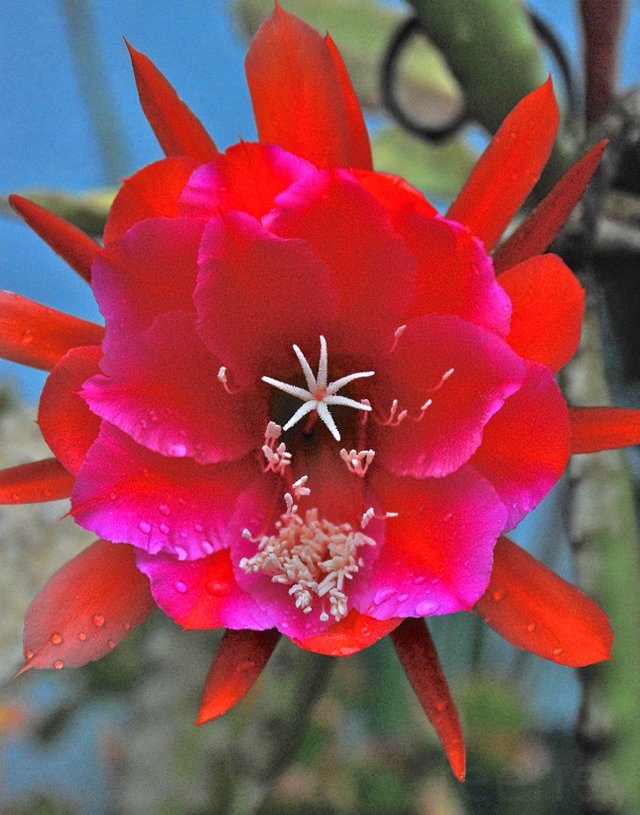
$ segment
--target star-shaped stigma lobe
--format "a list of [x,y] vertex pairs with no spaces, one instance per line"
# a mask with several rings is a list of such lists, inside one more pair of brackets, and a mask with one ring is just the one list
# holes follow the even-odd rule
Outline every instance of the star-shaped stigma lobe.
[[308,362],[300,348],[294,344],[293,349],[300,363],[307,385],[309,390],[266,376],[262,376],[262,381],[290,395],[300,399],[303,403],[283,427],[284,432],[288,430],[308,414],[315,411],[337,441],[341,441],[341,435],[329,410],[329,405],[341,405],[364,411],[371,411],[371,406],[348,397],[337,395],[338,391],[355,380],[373,376],[375,372],[369,371],[349,374],[327,384],[328,372],[328,363],[327,344],[324,336],[320,336],[320,354],[317,375],[314,375]]

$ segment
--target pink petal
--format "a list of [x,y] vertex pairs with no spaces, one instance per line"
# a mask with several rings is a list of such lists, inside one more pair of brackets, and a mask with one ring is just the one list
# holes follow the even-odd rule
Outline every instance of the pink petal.
[[105,350],[114,336],[121,342],[127,333],[138,332],[149,326],[156,316],[170,310],[193,311],[193,294],[197,272],[197,254],[203,227],[202,222],[179,218],[153,218],[136,224],[120,238],[107,246],[102,257],[94,263],[92,281],[95,296],[106,323]]
[[112,343],[101,364],[103,372],[85,383],[81,394],[95,413],[120,428],[140,444],[164,455],[188,456],[203,464],[238,458],[259,447],[268,418],[263,392],[246,391],[236,394],[227,393],[218,378],[220,364],[204,346],[196,334],[195,314],[186,312],[168,312],[155,318],[150,327],[137,336],[128,336],[123,344]]
[[200,256],[200,273],[194,297],[199,319],[199,334],[209,349],[229,368],[233,383],[241,385],[254,381],[265,374],[279,378],[298,365],[292,351],[292,343],[317,345],[319,336],[335,315],[336,297],[324,266],[304,241],[283,239],[266,232],[252,217],[239,213],[228,213],[211,219],[205,228]]
[[133,549],[125,545],[98,540],[58,570],[49,580],[33,602],[27,613],[24,632],[25,664],[22,671],[32,668],[47,668],[78,667],[104,656],[144,620],[154,607],[147,580],[136,568]]
[[372,475],[372,486],[384,511],[398,513],[398,517],[386,520],[384,543],[377,557],[367,569],[366,579],[354,584],[349,597],[356,609],[377,619],[425,616],[450,613],[470,608],[483,593],[490,577],[494,545],[504,525],[506,511],[492,486],[469,466],[442,479],[397,478],[379,467]]
[[224,549],[204,558],[183,562],[166,555],[150,555],[142,550],[137,553],[137,567],[149,577],[154,600],[163,611],[186,629],[208,629],[220,627],[243,629],[263,630],[274,626],[268,614],[257,604],[253,598],[239,587],[235,579],[228,550]]
[[241,211],[259,218],[271,210],[276,196],[294,182],[314,168],[312,164],[274,145],[262,145],[254,143],[240,142],[213,161],[199,167],[191,176],[180,197],[180,211],[184,216],[207,218],[230,209]]
[[502,408],[484,428],[482,444],[469,462],[492,483],[508,511],[505,529],[511,529],[542,500],[559,479],[566,467],[570,451],[570,432],[567,406],[550,370],[545,366],[535,363],[527,363],[527,372],[521,389],[507,400]]
[[259,473],[256,463],[249,459],[217,465],[199,465],[190,459],[170,458],[150,451],[136,443],[119,430],[103,422],[99,437],[90,450],[78,474],[72,497],[72,514],[80,525],[110,540],[124,541],[151,553],[166,552],[184,560],[200,558],[228,545],[229,539],[239,536],[246,522],[235,513],[234,504],[241,492]]
[[84,381],[97,371],[102,352],[100,346],[85,346],[72,349],[62,358],[50,374],[45,383],[39,404],[38,423],[45,440],[53,452],[70,473],[77,473],[89,448],[95,440],[99,432],[100,420],[89,409],[78,393]]
[[[480,445],[484,426],[502,406],[505,399],[518,390],[524,375],[524,364],[501,338],[454,316],[430,315],[410,322],[393,353],[382,359],[371,382],[370,391],[374,414],[369,421],[370,445],[377,451],[378,461],[398,474],[419,477],[446,475],[461,466]],[[397,427],[381,425],[379,421],[388,416],[393,399],[399,399],[399,409],[409,410],[409,416]],[[431,397],[432,402],[418,422],[422,406]],[[451,369],[453,373],[438,387],[444,374]]]
[[[402,321],[402,316],[415,294],[415,261],[393,229],[388,216],[378,201],[347,171],[314,171],[277,197],[277,209],[263,220],[268,228],[282,237],[303,239],[311,245],[315,254],[328,266],[332,283],[339,292],[339,347],[354,354],[369,354],[387,350],[391,346],[394,331]],[[315,302],[317,295],[310,290],[308,300]]]

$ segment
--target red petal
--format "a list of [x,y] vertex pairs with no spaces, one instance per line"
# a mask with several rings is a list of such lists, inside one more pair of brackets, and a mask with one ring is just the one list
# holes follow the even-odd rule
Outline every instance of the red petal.
[[102,657],[146,619],[154,606],[146,577],[136,569],[132,547],[100,540],[94,543],[58,570],[49,580],[33,602],[27,613],[24,632],[25,663],[21,672],[33,668],[47,668],[78,667]]
[[378,620],[352,609],[346,616],[323,632],[304,639],[292,639],[296,644],[305,649],[313,652],[330,656],[349,656],[371,645],[395,629],[402,622],[401,618],[394,618],[383,620]]
[[246,695],[263,670],[278,642],[280,635],[277,631],[272,629],[265,631],[235,630],[227,630],[224,634],[206,679],[199,713],[196,723],[203,724],[225,713]]
[[640,444],[640,410],[633,409],[602,407],[580,407],[568,409],[571,429],[571,452],[575,454],[580,453],[589,453],[633,445]]
[[247,54],[245,65],[260,141],[279,145],[321,167],[337,166],[371,168],[372,162],[369,141],[361,111],[342,61],[334,45],[297,17],[286,12],[276,3],[275,11],[262,25],[254,38]]
[[56,458],[50,458],[5,469],[0,471],[0,503],[5,504],[14,503],[18,504],[42,502],[68,498],[71,494],[74,478],[62,465]]
[[521,389],[510,397],[484,428],[482,443],[469,463],[488,479],[497,492],[508,512],[505,529],[511,529],[542,500],[559,479],[566,467],[569,455],[569,425],[566,404],[550,369],[536,363],[528,363],[526,376]]
[[12,292],[0,291],[0,357],[43,370],[51,370],[66,352],[72,347],[100,344],[103,334],[103,327],[42,305]]
[[106,244],[118,238],[132,226],[139,221],[155,217],[178,217],[178,200],[193,171],[200,165],[194,160],[187,157],[177,157],[162,160],[149,165],[125,180],[114,200],[104,230],[104,240]]
[[102,352],[98,346],[87,346],[72,349],[60,360],[47,379],[41,395],[38,417],[38,423],[46,442],[57,457],[71,473],[77,473],[89,448],[98,435],[100,419],[90,411],[86,403],[78,394],[83,383],[97,371]]
[[487,590],[474,609],[502,636],[514,645],[561,664],[578,667],[609,659],[613,636],[607,617],[597,604],[572,585],[561,578],[510,540],[503,537],[496,544],[493,572]]
[[559,257],[547,254],[531,258],[500,275],[499,281],[511,298],[512,306],[511,330],[507,341],[518,354],[528,359],[540,362],[557,371],[571,359],[578,347],[584,310],[585,293],[577,279]]
[[217,148],[200,121],[180,98],[174,89],[149,58],[126,43],[129,50],[141,105],[161,147],[167,156],[188,156],[202,162],[210,160],[218,154]]
[[537,181],[551,151],[559,121],[558,109],[550,79],[540,87],[524,97],[507,117],[493,138],[447,213],[448,218],[459,221],[469,227],[472,233],[483,241],[488,252],[493,247]]
[[91,264],[101,250],[99,245],[81,230],[37,204],[17,195],[10,195],[9,200],[11,205],[31,228],[40,237],[67,263],[82,277],[88,282],[91,278]]
[[494,265],[497,272],[501,272],[545,251],[556,236],[582,195],[598,165],[607,140],[601,140],[582,156],[565,173],[530,215],[497,250],[494,255]]
[[390,635],[407,676],[424,710],[442,742],[453,772],[459,781],[463,781],[465,776],[465,752],[463,734],[456,708],[438,657],[434,644],[424,621],[416,619],[407,619]]

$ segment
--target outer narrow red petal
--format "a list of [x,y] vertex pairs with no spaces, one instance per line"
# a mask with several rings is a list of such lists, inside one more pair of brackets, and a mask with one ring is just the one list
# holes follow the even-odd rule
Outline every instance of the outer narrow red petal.
[[324,632],[313,635],[305,639],[292,639],[296,644],[305,649],[313,652],[330,656],[349,656],[371,645],[392,631],[403,621],[401,617],[379,620],[352,609],[348,615],[330,627]]
[[175,90],[164,76],[147,56],[133,48],[130,44],[126,43],[130,54],[141,105],[159,143],[167,156],[189,156],[201,162],[209,161],[219,153],[215,144],[199,120],[179,97]]
[[465,776],[465,750],[462,730],[456,708],[445,677],[433,642],[424,620],[408,618],[391,633],[391,637],[406,674],[424,710],[442,742],[453,772],[458,780],[463,781]]
[[602,450],[640,444],[640,410],[633,409],[602,407],[580,407],[569,409],[569,416],[571,431],[571,452],[575,454],[580,453],[590,453]]
[[88,282],[91,278],[91,264],[101,250],[98,244],[81,230],[35,203],[18,195],[9,195],[9,201],[13,209],[18,212],[30,228],[40,237],[66,262],[82,277]]
[[5,504],[13,503],[17,504],[43,502],[67,498],[71,495],[74,479],[72,475],[54,457],[5,469],[0,471],[0,503]]
[[235,630],[226,630],[206,679],[199,713],[196,723],[203,724],[223,714],[243,698],[260,675],[277,644],[280,635],[274,628],[266,631]]
[[103,354],[98,346],[86,346],[72,349],[63,357],[48,377],[42,392],[39,408],[38,423],[45,440],[62,464],[72,473],[76,474],[83,462],[89,448],[97,438],[101,419],[90,411],[86,403],[78,394],[84,382],[99,371],[98,364]]
[[447,217],[464,223],[475,236],[483,240],[487,251],[492,248],[537,181],[550,153],[559,123],[559,113],[550,79],[540,87],[524,97],[507,117],[485,151],[447,213]]
[[335,46],[329,39],[325,39],[300,19],[286,12],[277,3],[274,13],[266,19],[255,36],[247,54],[245,65],[260,141],[276,144],[322,167],[340,166],[370,169],[372,165],[370,146],[363,118],[349,78]]
[[178,200],[192,173],[200,165],[192,158],[181,156],[161,160],[145,167],[125,180],[114,200],[104,230],[104,241],[106,245],[119,237],[137,222],[148,218],[167,217],[178,217]]
[[496,251],[494,255],[494,266],[497,274],[545,251],[553,241],[582,195],[597,167],[608,140],[601,140],[582,156],[564,174],[530,215]]
[[511,298],[512,305],[511,328],[507,341],[518,354],[530,360],[541,362],[556,372],[573,357],[579,345],[584,307],[585,294],[578,280],[558,256],[547,254],[531,258],[510,269],[500,276],[500,284]]
[[31,668],[47,668],[78,667],[104,656],[144,620],[154,607],[147,578],[136,569],[133,548],[125,545],[98,540],[66,564],[52,576],[33,602],[26,616],[24,635],[25,663],[20,673]]
[[487,591],[474,607],[488,624],[512,644],[555,662],[577,667],[609,659],[613,636],[607,617],[597,604],[572,585],[557,575],[507,538],[502,537],[496,545],[493,571]]
[[0,357],[36,368],[51,370],[64,354],[72,347],[100,344],[104,328],[95,324],[45,306],[22,296],[11,292],[0,291]]

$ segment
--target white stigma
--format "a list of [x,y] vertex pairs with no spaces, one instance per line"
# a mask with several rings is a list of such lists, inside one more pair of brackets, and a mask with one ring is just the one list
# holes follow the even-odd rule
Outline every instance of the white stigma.
[[283,427],[283,431],[287,431],[313,410],[324,423],[336,441],[341,441],[341,436],[329,409],[329,405],[341,405],[364,411],[371,411],[371,405],[343,396],[336,395],[338,391],[355,380],[373,376],[375,372],[371,371],[354,373],[340,378],[328,384],[328,360],[326,339],[320,335],[320,354],[317,375],[314,375],[308,362],[300,348],[294,344],[293,349],[300,363],[308,389],[292,385],[266,376],[262,376],[262,381],[290,395],[300,399],[303,403]]

